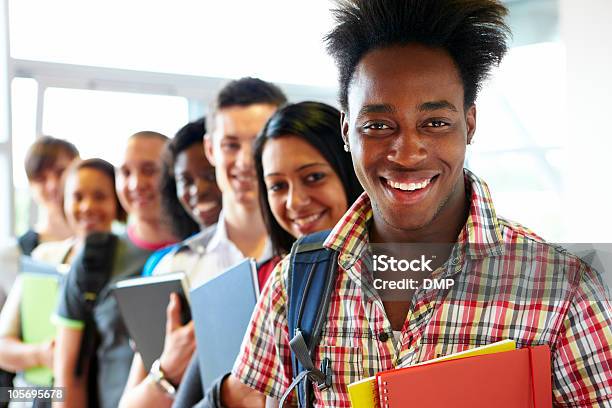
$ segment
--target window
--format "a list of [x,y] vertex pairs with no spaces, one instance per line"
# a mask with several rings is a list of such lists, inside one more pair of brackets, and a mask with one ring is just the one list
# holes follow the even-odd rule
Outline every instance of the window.
[[[156,131],[171,137],[181,127],[188,122],[188,102],[186,98],[173,96],[60,88],[51,87],[45,89],[42,107],[42,133],[71,141],[77,146],[83,158],[100,157],[116,165],[122,158],[122,147],[129,136],[137,131],[146,130]],[[15,234],[20,235],[36,222],[36,211],[32,203],[24,168],[24,161],[27,150],[37,137],[37,112],[39,84],[36,80],[28,78],[15,78],[12,82],[12,132],[13,176],[15,208]]]
[[322,43],[322,36],[331,28],[330,2],[326,0],[293,1],[273,0],[258,2],[239,0],[214,1],[186,0],[178,2],[155,2],[144,0],[115,0],[82,2],[71,0],[42,1],[38,0],[9,0],[11,27],[11,50],[13,58],[136,70],[227,78],[236,78],[248,75],[279,82],[313,85],[336,85],[336,70]]
[[503,63],[482,91],[477,102],[477,129],[472,145],[468,149],[468,166],[487,181],[492,192],[495,204],[499,214],[522,223],[550,240],[562,240],[566,233],[563,223],[563,208],[559,203],[563,195],[562,167],[567,139],[565,124],[560,118],[565,117],[566,103],[565,55],[563,46],[559,43],[541,43],[511,49]]
[[38,84],[36,80],[28,78],[14,78],[11,85],[12,111],[12,143],[13,165],[13,177],[15,208],[15,229],[17,234],[21,234],[27,230],[30,217],[31,203],[24,166],[25,155],[29,147],[36,138],[36,118],[38,95]]
[[159,132],[170,137],[181,127],[188,122],[188,100],[182,97],[143,94],[57,88],[47,88],[44,95],[43,133],[68,140],[75,144],[84,158],[99,157],[109,161],[115,165],[119,164],[123,153],[122,148],[130,135],[139,131],[147,130]]

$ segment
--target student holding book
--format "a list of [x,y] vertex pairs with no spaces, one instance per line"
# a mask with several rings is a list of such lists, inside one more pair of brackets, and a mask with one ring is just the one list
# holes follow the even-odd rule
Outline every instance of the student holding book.
[[[490,0],[345,0],[335,10],[336,25],[327,36],[328,49],[339,64],[343,138],[365,192],[328,235],[322,246],[338,253],[335,283],[320,340],[314,350],[314,368],[325,359],[332,386],[312,387],[312,399],[305,404],[318,407],[349,407],[347,385],[364,377],[499,340],[513,339],[522,347],[547,343],[552,350],[552,399],[557,406],[610,406],[612,393],[612,312],[608,291],[598,273],[576,257],[546,242],[529,230],[496,214],[486,183],[464,167],[465,151],[476,130],[476,94],[492,66],[499,63],[506,51],[509,29],[503,21],[507,11],[501,2]],[[288,343],[295,335],[288,330],[287,274],[290,260],[285,258],[275,269],[261,296],[232,374],[221,386],[220,404],[232,407],[248,406],[249,393],[266,395],[277,401],[288,392],[292,379],[292,352]],[[433,276],[454,280],[453,288],[418,288],[393,301],[383,297],[370,282],[376,276],[368,249],[371,244],[411,244],[425,250],[428,244],[446,244],[446,253],[439,253]]]
[[109,292],[113,282],[122,278],[139,275],[146,260],[153,251],[175,242],[175,238],[168,227],[161,221],[160,195],[158,190],[162,150],[167,140],[165,136],[155,132],[146,131],[134,134],[128,139],[122,165],[116,171],[116,188],[121,203],[131,218],[126,232],[118,236],[110,234],[96,234],[88,236],[83,247],[73,262],[60,296],[59,306],[55,317],[58,327],[54,359],[55,386],[65,387],[64,401],[53,404],[62,407],[116,407],[126,382],[133,352],[129,344],[129,336],[120,316],[116,302]]
[[[344,154],[339,125],[340,112],[331,106],[316,102],[301,102],[283,107],[272,116],[256,140],[254,153],[259,189],[259,200],[267,230],[276,256],[282,257],[288,254],[294,241],[301,236],[333,227],[363,191],[356,177],[349,156]],[[203,398],[198,359],[194,357],[179,389],[175,406],[191,406]],[[222,378],[206,396],[213,400]]]
[[[88,233],[97,232],[110,232],[112,222],[116,220],[122,222],[126,221],[126,213],[120,205],[115,189],[115,178],[114,167],[109,163],[101,159],[90,159],[74,163],[64,174],[64,188],[60,185],[59,190],[63,195],[63,213],[69,226],[74,232],[74,236],[63,241],[41,243],[32,253],[32,257],[37,260],[56,265],[71,263],[76,252],[80,249]],[[51,370],[53,366],[53,357],[55,341],[52,337],[42,343],[27,343],[23,341],[22,328],[27,324],[36,324],[23,321],[20,313],[22,300],[30,294],[24,293],[24,275],[19,275],[12,289],[7,303],[0,314],[0,366],[5,369],[23,374],[25,370],[35,367],[45,366]],[[20,374],[15,381],[15,386],[50,385],[53,384],[30,384]],[[51,311],[48,311],[47,320],[51,318]],[[40,316],[40,321],[44,320],[45,316]]]
[[[28,149],[24,162],[24,166],[32,198],[38,207],[38,215],[36,225],[30,228],[15,241],[0,248],[0,263],[4,267],[0,276],[0,308],[2,307],[18,273],[20,255],[31,255],[32,251],[42,242],[61,241],[70,237],[73,233],[62,214],[61,191],[61,178],[63,173],[72,161],[79,156],[78,150],[72,143],[49,136],[40,136]],[[13,375],[0,369],[0,386],[12,386]],[[0,407],[6,406],[5,402],[0,402]]]
[[28,149],[24,162],[24,167],[33,199],[38,207],[38,219],[36,225],[29,229],[14,242],[0,248],[0,261],[3,266],[3,272],[0,276],[0,308],[3,304],[18,273],[19,255],[31,255],[33,250],[42,242],[62,241],[72,236],[73,232],[67,222],[63,214],[61,187],[61,179],[64,172],[71,162],[79,156],[78,150],[72,143],[49,136],[41,136]]
[[[253,158],[253,141],[271,115],[282,105],[286,104],[286,97],[277,86],[255,78],[243,78],[228,83],[220,90],[211,107],[207,120],[207,133],[203,140],[206,156],[215,169],[215,177],[222,194],[222,210],[217,224],[208,227],[198,234],[186,240],[161,259],[153,271],[153,275],[177,272],[185,272],[191,286],[196,287],[222,273],[248,256],[265,262],[267,266],[259,269],[259,278],[262,285],[273,266],[268,260],[273,256],[259,206]],[[130,377],[120,405],[128,407],[170,406],[173,400],[165,383],[178,386],[195,348],[193,324],[180,325],[180,304],[176,296],[172,296],[168,308],[164,351],[148,376],[140,356],[136,352],[130,373]]]

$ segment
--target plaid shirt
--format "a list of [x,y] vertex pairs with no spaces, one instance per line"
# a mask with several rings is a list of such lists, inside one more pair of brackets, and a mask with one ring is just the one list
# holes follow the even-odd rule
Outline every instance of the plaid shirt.
[[[450,289],[420,289],[415,293],[398,344],[394,343],[391,325],[386,316],[381,298],[361,277],[366,272],[369,223],[372,217],[371,203],[364,192],[336,226],[326,241],[325,246],[339,252],[337,281],[320,343],[316,350],[315,367],[326,357],[332,360],[333,386],[323,391],[315,390],[315,407],[350,407],[346,385],[381,371],[405,366],[504,339],[515,339],[519,346],[547,344],[552,348],[553,398],[556,405],[569,407],[612,406],[612,309],[607,290],[600,276],[580,260],[558,247],[544,242],[529,230],[496,216],[486,184],[467,170],[465,174],[467,191],[472,192],[469,216],[447,263],[437,272],[440,278],[455,278],[455,285]],[[263,292],[243,342],[243,349],[232,371],[242,382],[267,395],[278,399],[288,387],[292,377],[287,318],[287,292],[285,286],[289,262],[286,257],[276,268]]]

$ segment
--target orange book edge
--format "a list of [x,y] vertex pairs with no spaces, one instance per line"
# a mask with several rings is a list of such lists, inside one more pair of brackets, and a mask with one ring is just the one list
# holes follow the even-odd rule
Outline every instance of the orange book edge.
[[[352,408],[379,408],[379,399],[377,383],[377,376],[368,377],[359,381],[349,384],[348,389],[349,398]],[[455,353],[411,365],[410,366],[396,369],[399,370],[422,365],[435,363],[448,360],[452,360],[480,355],[516,350],[516,342],[511,339],[504,340]]]
[[376,374],[377,393],[378,397],[376,407],[382,407],[387,406],[383,400],[383,396],[380,392],[381,383],[385,373],[398,372],[405,371],[418,366],[435,365],[452,360],[454,362],[458,360],[470,358],[483,357],[487,355],[503,353],[514,351],[527,351],[529,355],[530,380],[532,401],[531,407],[548,407],[552,406],[552,382],[550,372],[550,349],[548,345],[537,345],[539,346],[526,347],[519,349],[494,352],[489,352],[466,355],[467,353],[457,353],[456,359],[454,354],[447,356],[430,360],[409,366],[391,370],[384,371]]

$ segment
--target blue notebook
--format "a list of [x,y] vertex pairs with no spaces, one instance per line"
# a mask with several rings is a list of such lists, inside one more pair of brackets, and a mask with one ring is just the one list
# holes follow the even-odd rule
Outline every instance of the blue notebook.
[[190,291],[192,314],[194,322],[198,356],[202,382],[204,390],[208,389],[213,381],[221,375],[230,372],[238,354],[254,308],[256,304],[259,291],[256,266],[252,259],[246,259],[215,278]]

